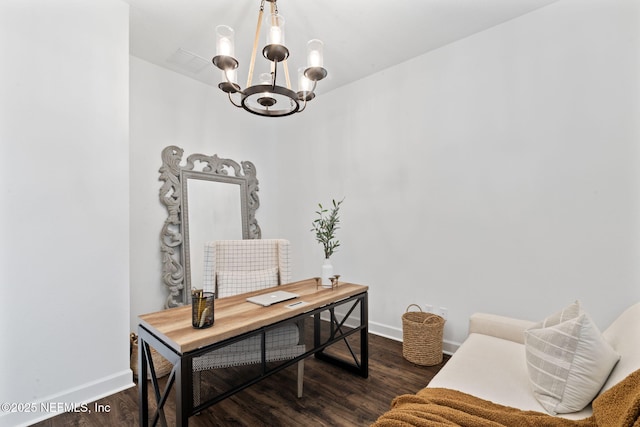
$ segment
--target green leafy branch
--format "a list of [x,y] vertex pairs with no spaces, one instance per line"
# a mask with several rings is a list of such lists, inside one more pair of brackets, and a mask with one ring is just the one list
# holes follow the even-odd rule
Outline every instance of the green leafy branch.
[[320,210],[315,212],[319,217],[313,221],[311,231],[315,232],[316,240],[323,245],[325,258],[328,259],[340,245],[340,241],[335,238],[335,232],[340,228],[339,226],[340,220],[338,215],[340,206],[344,199],[338,202],[332,200],[333,207],[330,212],[320,204],[318,204]]

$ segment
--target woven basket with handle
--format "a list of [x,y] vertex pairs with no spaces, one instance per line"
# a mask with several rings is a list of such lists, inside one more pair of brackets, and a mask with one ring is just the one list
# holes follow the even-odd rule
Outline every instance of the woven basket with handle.
[[[443,338],[443,330],[445,321],[442,317],[432,313],[424,312],[417,304],[410,304],[402,316],[403,334],[403,357],[407,360],[417,365],[428,366],[436,365],[442,362],[443,358],[442,346]],[[416,307],[421,311],[408,311],[412,306]]]
[[[156,377],[159,378],[167,375],[173,367],[169,361],[168,361],[154,349],[151,348],[152,361],[156,372]],[[134,333],[130,333],[130,367],[132,370],[134,375],[134,379],[137,379],[138,375],[138,336]],[[151,375],[149,371],[147,374],[147,379],[151,379]]]

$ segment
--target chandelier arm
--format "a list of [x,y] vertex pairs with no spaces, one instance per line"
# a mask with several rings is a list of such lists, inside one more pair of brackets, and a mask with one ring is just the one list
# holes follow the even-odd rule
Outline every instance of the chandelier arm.
[[307,103],[306,96],[304,100],[303,99],[303,104],[302,108],[297,111],[298,113],[304,111],[306,107]]
[[264,8],[264,4],[265,0],[262,0],[259,13],[256,29],[252,52],[249,69],[246,87],[250,87],[252,84],[253,75],[254,71],[256,57],[258,44],[263,16]]
[[236,104],[233,100],[231,96],[231,93],[227,93],[228,95],[229,100],[235,107],[242,108],[242,105],[238,104]]

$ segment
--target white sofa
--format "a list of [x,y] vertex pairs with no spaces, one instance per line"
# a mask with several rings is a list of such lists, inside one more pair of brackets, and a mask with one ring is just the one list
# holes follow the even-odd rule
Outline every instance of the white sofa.
[[[492,402],[511,407],[542,412],[546,412],[533,394],[528,375],[524,341],[524,331],[536,322],[515,319],[489,314],[475,314],[470,318],[469,336],[429,384],[426,388],[446,388],[461,391]],[[598,395],[612,387],[633,372],[640,369],[640,302],[626,309],[606,330],[602,331],[602,336],[613,348],[621,356]],[[559,414],[558,416],[571,419],[581,419],[590,416],[592,412],[590,405],[578,412]]]

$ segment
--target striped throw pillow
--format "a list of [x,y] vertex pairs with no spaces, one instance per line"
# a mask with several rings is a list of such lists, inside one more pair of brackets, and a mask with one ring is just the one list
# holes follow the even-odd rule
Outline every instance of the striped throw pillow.
[[602,387],[620,357],[604,339],[598,329],[589,316],[580,309],[578,301],[561,312],[555,314],[529,329],[525,331],[525,344],[528,372],[534,395],[547,412],[553,415],[580,411],[590,403]]

